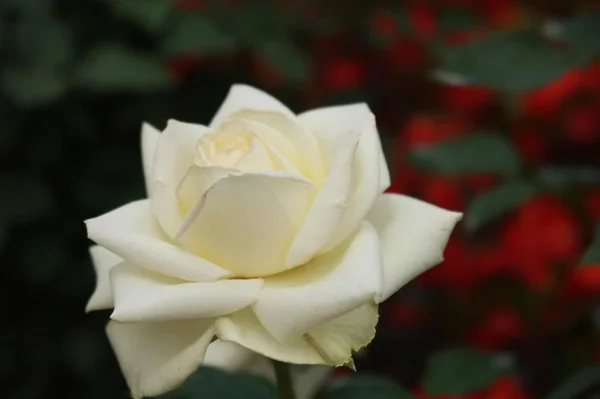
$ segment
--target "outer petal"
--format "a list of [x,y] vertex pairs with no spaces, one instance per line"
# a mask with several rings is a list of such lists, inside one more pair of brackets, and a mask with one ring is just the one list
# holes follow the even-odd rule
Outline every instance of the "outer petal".
[[382,267],[379,241],[375,230],[368,222],[364,222],[356,235],[334,250],[317,258],[300,268],[266,279],[262,294],[253,307],[258,318],[268,331],[279,340],[283,340],[306,333],[315,327],[342,315],[366,303],[371,302],[381,289],[382,280]]
[[288,174],[275,172],[266,173],[254,173],[232,174],[218,180],[200,201],[201,207],[195,220],[191,221],[186,231],[178,238],[187,249],[233,272],[239,276],[264,276],[282,271],[286,253],[314,195],[315,188],[310,182]]
[[146,188],[149,197],[151,196],[152,182],[152,174],[154,158],[161,132],[151,125],[143,122],[141,134],[141,141],[142,161],[145,180]]
[[331,135],[327,137],[319,137],[320,144],[325,154],[325,160],[328,165],[328,172],[322,187],[314,201],[308,214],[296,236],[288,254],[286,262],[287,267],[305,263],[315,255],[328,241],[336,230],[339,223],[346,209],[351,192],[352,180],[352,166],[355,152],[362,130],[358,128],[349,131],[341,129],[335,131],[331,129]]
[[136,399],[148,396],[160,395],[179,386],[203,361],[206,349],[214,335],[213,319],[200,319],[198,320],[175,321],[155,323],[122,323],[110,321],[107,327],[107,334],[133,396]]
[[452,212],[410,197],[394,194],[383,194],[377,200],[368,216],[369,221],[375,226],[381,241],[384,268],[383,274],[384,288],[377,301],[382,302],[415,277],[443,260],[443,252],[450,235],[455,225],[462,217],[462,213]]
[[262,283],[261,279],[224,280],[213,282],[185,282],[167,277],[126,263],[122,263],[111,271],[111,280],[114,298],[114,311],[111,316],[113,320],[124,322],[148,322],[202,318],[209,318],[231,313],[241,309],[253,303],[258,298]]
[[96,245],[89,248],[89,250],[96,273],[96,287],[86,306],[86,312],[111,308],[113,307],[113,301],[112,290],[110,284],[109,273],[111,269],[122,261],[122,259],[108,250],[100,246]]
[[278,100],[270,95],[256,88],[243,84],[234,84],[231,87],[224,101],[212,120],[209,126],[215,128],[231,115],[241,110],[248,109],[263,111],[273,111],[282,113],[288,116],[294,116],[293,112]]
[[351,184],[351,193],[345,210],[335,231],[321,252],[326,252],[337,245],[356,229],[360,223],[365,217],[375,200],[389,185],[389,172],[383,154],[374,116],[366,103],[322,108],[309,111],[300,115],[298,119],[322,141],[334,140],[338,137],[351,137],[351,132],[356,130],[360,131],[360,137],[351,168],[352,177]]
[[369,303],[364,305],[330,321],[313,329],[308,333],[309,339],[319,350],[328,363],[335,366],[341,366],[353,363],[352,354],[370,343],[375,336],[377,321],[378,323],[378,307],[373,303]]
[[234,342],[262,355],[270,358],[289,363],[304,364],[324,364],[325,362],[316,349],[306,340],[304,336],[299,336],[282,343],[274,338],[262,325],[250,308],[247,308],[226,317],[219,318],[216,323],[216,334],[221,340]]
[[149,200],[140,200],[123,206],[101,216],[85,221],[89,238],[131,263],[165,275],[191,281],[214,281],[231,275],[231,273],[208,261],[190,253],[166,241],[159,228],[155,223],[152,216]]
[[197,144],[200,137],[209,130],[203,126],[170,120],[165,130],[160,136],[155,154],[151,187],[153,211],[163,229],[172,237],[174,237],[183,217],[176,195],[177,190],[180,183],[194,162],[197,152]]
[[253,362],[261,358],[261,356],[247,348],[233,342],[217,339],[210,344],[206,352],[203,365],[216,367],[231,371],[241,371],[247,369],[251,364]]

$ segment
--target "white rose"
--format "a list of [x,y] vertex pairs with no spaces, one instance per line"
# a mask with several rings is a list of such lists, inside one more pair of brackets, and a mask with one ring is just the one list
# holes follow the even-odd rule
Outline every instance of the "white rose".
[[162,134],[147,124],[142,129],[142,155],[149,199],[133,202],[86,222],[89,237],[99,245],[90,248],[97,274],[97,287],[88,304],[87,310],[114,308],[106,331],[134,397],[159,394],[176,387],[203,362],[206,349],[215,336],[221,341],[231,341],[270,358],[290,363],[341,365],[352,364],[352,352],[368,344],[374,336],[378,315],[376,306],[418,274],[440,262],[448,238],[460,215],[405,196],[381,193],[389,186],[389,174],[380,145],[375,119],[366,103],[317,109],[297,115],[268,94],[244,85],[234,85],[209,126],[170,121]]

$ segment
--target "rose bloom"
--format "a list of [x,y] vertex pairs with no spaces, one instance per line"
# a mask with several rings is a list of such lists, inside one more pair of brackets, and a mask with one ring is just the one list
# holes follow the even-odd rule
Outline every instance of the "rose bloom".
[[106,331],[134,398],[160,394],[180,385],[200,364],[215,362],[208,357],[221,355],[210,347],[228,342],[273,359],[289,363],[352,366],[352,353],[368,344],[373,339],[378,318],[378,305],[419,273],[440,262],[451,231],[461,215],[399,194],[382,194],[391,183],[373,115],[365,103],[316,109],[296,115],[272,96],[246,85],[234,85],[208,127],[170,120],[162,133],[147,124],[142,128],[142,156],[148,197],[86,221],[88,236],[99,245],[90,248],[97,275],[97,285],[86,310],[114,308]]

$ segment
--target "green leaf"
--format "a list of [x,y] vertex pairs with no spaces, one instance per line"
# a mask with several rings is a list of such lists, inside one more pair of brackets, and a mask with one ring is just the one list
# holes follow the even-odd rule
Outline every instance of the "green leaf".
[[34,67],[38,69],[52,69],[65,66],[70,60],[73,54],[73,42],[71,34],[65,25],[45,14],[27,13],[24,17],[18,20],[15,29],[15,36],[17,55],[20,62],[28,66]]
[[490,35],[486,38],[463,46],[447,52],[437,73],[439,75],[458,75],[467,83],[480,85],[500,90],[511,91],[524,91],[537,88],[558,77],[578,64],[577,60],[570,54],[556,50],[535,30],[520,30],[518,31],[499,32]]
[[160,59],[146,54],[141,54],[123,47],[118,44],[103,44],[91,50],[81,65],[78,70],[77,80],[80,85],[91,90],[100,91],[121,91],[144,92],[166,88],[170,82],[167,72]]
[[12,144],[17,135],[17,123],[15,119],[14,114],[12,116],[6,108],[8,104],[0,103],[0,154],[11,147]]
[[556,166],[546,166],[539,169],[538,174],[538,179],[542,185],[553,190],[562,190],[567,189],[575,185],[600,184],[600,169],[591,167],[582,167]]
[[511,370],[514,362],[511,356],[503,355],[498,355],[467,349],[450,349],[437,354],[430,358],[423,384],[427,393],[433,395],[445,394],[450,395],[460,395],[487,387],[503,374]]
[[65,94],[68,88],[68,83],[65,77],[58,73],[44,69],[34,68],[32,69],[24,68],[11,67],[4,70],[1,79],[2,89],[19,105],[25,107],[30,107],[41,106],[50,103],[59,99]]
[[41,179],[36,176],[24,173],[0,174],[0,186],[5,194],[0,197],[0,221],[5,222],[7,221],[15,223],[32,221],[44,215],[52,207],[52,196],[50,191]]
[[162,51],[168,55],[182,55],[199,54],[205,56],[219,55],[231,52],[235,49],[236,45],[234,38],[222,30],[210,20],[201,15],[195,14],[183,15],[174,28],[167,36],[162,45]]
[[584,61],[589,61],[592,57],[600,52],[600,42],[597,37],[600,37],[600,12],[595,12],[583,13],[576,16],[564,24],[563,37],[569,45],[571,49],[583,57]]
[[281,72],[286,79],[293,84],[301,84],[307,82],[311,75],[311,66],[309,62],[309,58],[302,52],[302,50],[289,41],[280,41],[270,41],[261,45],[257,50],[260,55],[271,65]]
[[112,4],[117,14],[129,19],[142,27],[148,31],[153,33],[161,30],[169,17],[173,9],[173,0],[112,0]]
[[473,232],[492,220],[507,213],[536,194],[538,189],[528,181],[512,181],[496,187],[475,197],[469,205],[465,214],[464,227],[468,232]]
[[476,16],[474,13],[467,10],[454,7],[442,7],[438,13],[438,19],[440,26],[443,30],[458,30],[471,29],[477,25],[478,21]]
[[23,270],[30,284],[35,286],[49,283],[60,273],[69,267],[68,249],[60,238],[56,237],[49,237],[45,235],[39,235],[29,238],[27,247],[22,247],[21,258],[24,266]]
[[0,220],[0,252],[2,252],[6,243],[8,242],[9,238],[10,231],[10,227],[6,224],[6,221],[2,220]]
[[410,393],[400,387],[395,383],[389,380],[383,378],[372,376],[359,377],[340,379],[329,384],[317,397],[317,399],[412,399],[413,397]]
[[508,139],[492,132],[476,132],[470,134],[447,140],[438,143],[417,148],[409,155],[409,159],[417,166],[443,173],[454,174],[486,172],[507,175],[515,174],[520,170],[521,164],[519,154]]
[[592,242],[585,251],[582,257],[580,264],[584,265],[596,265],[600,264],[600,224],[598,224],[595,229],[593,237]]
[[160,399],[202,399],[211,398],[234,399],[276,399],[277,395],[275,387],[265,379],[254,375],[244,374],[239,373],[235,374],[214,368],[208,367],[200,367],[196,372],[191,375],[181,387],[164,395],[159,396]]
[[544,399],[574,399],[583,398],[583,394],[588,390],[595,387],[596,388],[600,387],[600,366],[594,365],[596,366],[591,366],[581,371],[566,381]]
[[14,9],[28,13],[39,12],[43,13],[47,13],[48,9],[49,9],[51,4],[51,0],[4,0],[0,3],[0,7],[5,7],[10,10]]

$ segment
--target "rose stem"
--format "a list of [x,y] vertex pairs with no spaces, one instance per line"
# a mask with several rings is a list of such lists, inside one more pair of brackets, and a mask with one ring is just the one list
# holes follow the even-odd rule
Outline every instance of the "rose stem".
[[279,396],[279,399],[297,399],[294,391],[291,373],[291,369],[289,364],[274,360],[272,360],[275,372]]

